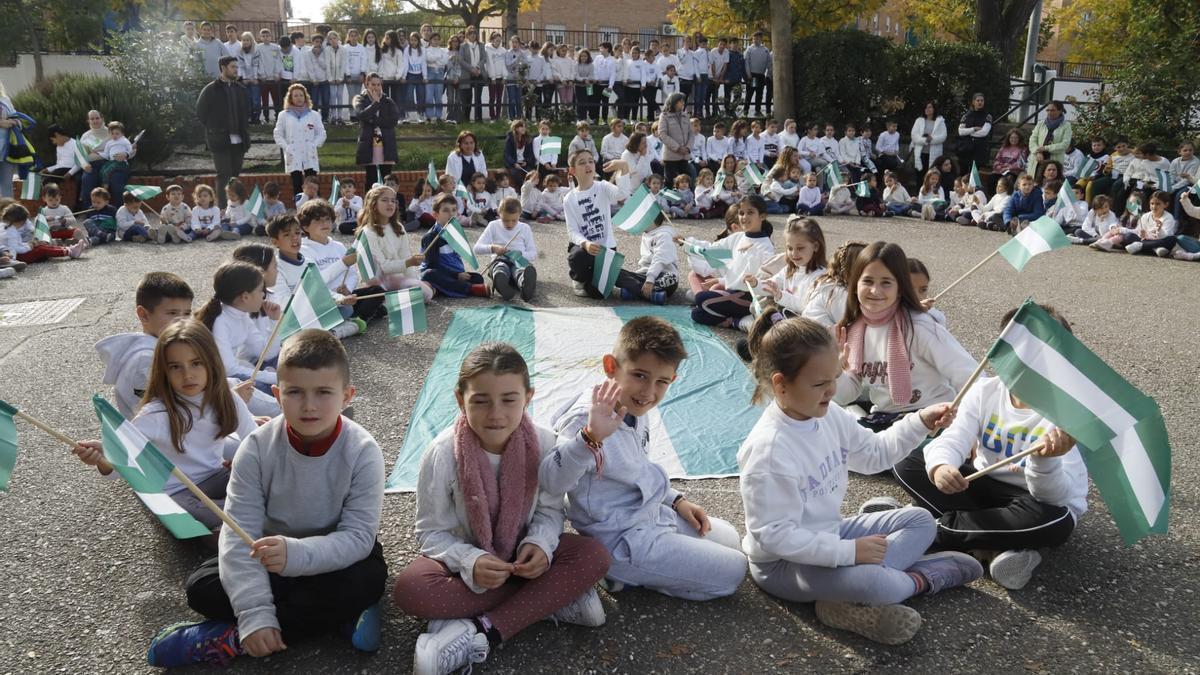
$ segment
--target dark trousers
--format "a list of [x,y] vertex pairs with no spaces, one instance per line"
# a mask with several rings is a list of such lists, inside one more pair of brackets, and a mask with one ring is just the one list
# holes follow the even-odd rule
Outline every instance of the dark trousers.
[[752,298],[750,292],[742,291],[711,290],[698,293],[695,297],[695,305],[692,310],[692,317],[694,321],[701,324],[714,326],[720,325],[728,320],[735,325],[743,317],[750,315]]
[[1169,252],[1174,248],[1177,242],[1177,236],[1173,235],[1168,236],[1158,239],[1150,239],[1144,240],[1138,239],[1136,235],[1126,235],[1126,238],[1131,240],[1125,243],[1127,245],[1136,241],[1142,241],[1143,247],[1138,253],[1142,255],[1154,255],[1157,248],[1166,248]]
[[657,97],[659,89],[657,86],[645,85],[641,92],[642,100],[646,103],[647,119],[654,121],[658,116],[658,110]]
[[474,105],[475,117],[476,121],[483,121],[482,93],[483,89],[482,81],[468,80],[464,86],[460,85],[459,90],[459,98],[462,114],[459,121],[469,121],[471,118],[471,112],[472,104]]
[[[329,633],[356,619],[364,610],[378,602],[383,594],[387,576],[387,567],[380,544],[376,542],[371,552],[367,557],[340,570],[312,576],[286,577],[272,573],[268,575],[278,621],[284,641]],[[207,560],[191,574],[185,584],[189,607],[209,619],[232,622],[238,620],[220,580],[218,556]]]
[[[421,280],[431,285],[439,292],[449,297],[468,297],[471,293],[471,286],[484,283],[484,277],[478,273],[470,273],[470,279],[464,281],[458,277],[459,273],[447,268],[427,268],[421,275]],[[437,255],[436,250],[431,255]]]
[[231,179],[240,175],[247,146],[244,144],[232,145],[211,150],[215,167],[216,179],[216,193],[219,207],[223,210],[226,206],[225,187]]
[[[598,300],[606,297],[593,284],[595,257],[582,248],[573,244],[568,244],[568,259],[569,277],[573,280],[584,284],[588,296]],[[644,281],[644,276],[640,282],[638,276],[621,268],[615,283],[615,288],[623,288],[640,295],[640,289]]]
[[752,104],[754,107],[754,115],[757,116],[761,114],[761,106],[765,107],[766,101],[764,96],[766,88],[767,79],[765,74],[751,74],[751,81],[749,95],[747,99],[747,111]]
[[889,170],[895,172],[899,170],[902,164],[901,160],[898,156],[882,154],[876,157],[875,162],[877,168],[881,171]]
[[[354,302],[351,307],[353,316],[364,320],[365,321],[370,321],[384,314],[382,310],[385,300],[382,296]],[[365,286],[353,290],[353,295],[358,296],[376,295],[386,292],[382,286]]]
[[685,160],[669,160],[665,162],[665,177],[667,186],[673,186],[675,177],[679,175],[690,175],[688,168],[689,161]]
[[[1068,539],[1075,527],[1074,519],[1067,508],[1039,502],[1025,489],[985,476],[971,482],[968,490],[952,495],[944,494],[933,485],[926,471],[923,450],[917,449],[893,467],[893,473],[903,488],[913,496],[915,505],[931,512],[938,522],[934,548],[964,551],[972,549],[994,550],[1035,549],[1061,545]],[[966,463],[959,471],[965,476],[975,472],[974,467]]]

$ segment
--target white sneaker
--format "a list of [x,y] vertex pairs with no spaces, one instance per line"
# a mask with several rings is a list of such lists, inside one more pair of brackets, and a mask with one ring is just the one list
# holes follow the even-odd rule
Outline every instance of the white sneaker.
[[421,634],[417,640],[414,654],[413,669],[414,675],[447,675],[471,664],[484,662],[489,654],[489,646],[486,636],[478,631],[472,621],[463,619],[456,620],[436,620],[429,623],[428,632]]
[[990,562],[989,573],[995,582],[1006,588],[1012,590],[1022,589],[1029,581],[1033,572],[1040,563],[1042,558],[1038,550],[1028,549],[1022,550],[1007,550],[1000,553]]
[[604,625],[606,618],[604,608],[596,591],[593,587],[571,603],[555,612],[548,618],[554,621],[590,627],[598,627]]
[[1137,241],[1125,246],[1125,252],[1132,254],[1136,254],[1140,252],[1144,246],[1143,242]]
[[16,275],[16,271],[10,267],[4,267],[0,269],[0,279],[12,278]]
[[68,247],[68,254],[71,259],[78,259],[87,247],[86,241],[80,241]]
[[869,499],[862,504],[858,510],[859,515],[899,509],[903,508],[902,504],[893,498],[888,496],[878,496]]
[[1155,253],[1158,257],[1165,258],[1170,257],[1170,250],[1164,247],[1160,247],[1155,249]]
[[339,339],[344,339],[348,337],[356,335],[360,332],[358,324],[353,321],[348,320],[330,330],[331,334]]
[[1080,237],[1076,236],[1067,236],[1066,238],[1073,244],[1082,244],[1084,240]]
[[1177,247],[1172,256],[1174,259],[1184,261],[1193,261],[1200,260],[1200,253],[1191,253]]
[[581,297],[589,297],[584,283],[577,281],[573,281],[573,291],[574,295]]
[[749,333],[755,319],[752,315],[748,315],[738,320],[737,327],[741,332]]

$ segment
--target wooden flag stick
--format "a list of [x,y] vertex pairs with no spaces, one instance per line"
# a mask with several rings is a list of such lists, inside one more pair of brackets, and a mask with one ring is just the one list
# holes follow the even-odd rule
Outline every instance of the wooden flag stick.
[[286,309],[282,312],[279,319],[276,323],[259,356],[255,367],[248,379],[249,382],[254,382],[257,374],[261,369],[265,360],[266,355],[280,328]]
[[220,518],[223,523],[231,528],[248,546],[252,546],[254,541],[226,512],[214,502],[190,479],[175,466],[170,473],[178,480],[211,511]]
[[1041,442],[1035,444],[1026,450],[1016,454],[1001,461],[990,465],[964,478],[969,482],[988,474],[1002,467],[1010,465],[1044,448],[1045,444]]
[[[22,419],[52,437],[74,448],[80,448],[82,447],[78,442],[44,423],[20,410],[16,410],[16,416]],[[113,472],[113,466],[105,460],[101,459],[98,466],[105,474]]]
[[958,284],[979,269],[986,263],[999,254],[998,248],[945,288],[933,298],[935,302]]
[[[429,251],[433,248],[437,241],[441,238],[440,234],[432,239],[430,243],[421,253],[423,255],[428,255]],[[444,230],[443,226],[435,224],[435,229],[440,230]]]
[[[383,297],[391,293],[398,292],[396,291],[383,291],[385,292],[371,294],[360,296],[355,296],[357,300],[363,300],[376,298]],[[406,289],[400,289],[403,290],[408,290]]]
[[987,359],[983,358],[979,363],[962,387],[951,403],[951,409],[956,410],[961,403],[967,392],[974,382],[979,378],[987,364]]

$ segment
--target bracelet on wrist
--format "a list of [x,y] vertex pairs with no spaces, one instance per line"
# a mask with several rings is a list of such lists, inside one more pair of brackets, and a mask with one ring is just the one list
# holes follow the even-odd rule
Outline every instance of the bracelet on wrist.
[[673,510],[677,511],[679,503],[685,498],[683,494],[679,494],[673,501],[671,507]]

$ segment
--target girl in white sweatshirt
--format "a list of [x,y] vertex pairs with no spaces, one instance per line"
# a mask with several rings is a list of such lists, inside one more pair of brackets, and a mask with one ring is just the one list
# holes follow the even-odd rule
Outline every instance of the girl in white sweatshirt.
[[826,271],[826,247],[824,235],[818,223],[813,219],[800,216],[792,216],[788,220],[785,230],[785,266],[774,275],[760,283],[755,275],[747,276],[746,281],[751,288],[759,289],[758,294],[768,296],[777,304],[796,315],[803,314],[806,299],[810,294],[815,283]]
[[816,321],[827,328],[832,329],[844,316],[848,294],[847,286],[853,264],[860,252],[868,245],[864,241],[846,241],[834,251],[827,271],[815,280],[812,289],[805,300],[803,316]]
[[775,254],[774,245],[770,238],[773,231],[771,223],[766,220],[767,210],[765,201],[759,194],[742,198],[737,204],[741,230],[715,242],[689,239],[684,241],[692,246],[732,253],[731,257],[725,259],[723,270],[717,272],[724,275],[721,287],[695,293],[692,317],[695,322],[706,325],[748,330],[753,320],[751,313],[752,294],[746,276],[757,274],[764,263]]
[[793,602],[815,602],[816,618],[830,627],[848,630],[885,644],[900,644],[912,638],[920,627],[920,614],[900,603],[915,595],[931,594],[978,579],[984,571],[976,560],[958,551],[924,555],[935,535],[935,523],[928,511],[913,507],[842,517],[841,512],[851,470],[871,473],[888,469],[923,442],[928,434],[948,426],[954,415],[948,404],[937,404],[908,415],[878,435],[860,426],[851,414],[832,403],[840,370],[838,347],[827,328],[804,318],[784,319],[780,312],[765,312],[757,321],[750,335],[751,370],[758,384],[754,401],[769,393],[773,399],[742,445],[737,456],[747,525],[742,547],[749,559],[752,579],[768,594]]
[[[282,311],[279,305],[265,300],[266,288],[262,271],[254,265],[246,262],[236,261],[221,265],[213,277],[214,295],[199,312],[199,318],[212,332],[225,370],[231,376],[244,380],[249,378],[266,346],[275,322],[279,320]],[[255,376],[255,386],[266,393],[271,394],[271,386],[277,382],[273,364],[278,355],[278,344],[265,350],[263,365]],[[271,321],[259,321],[260,314],[266,315]]]
[[[372,267],[378,271],[378,278],[362,281],[368,285],[379,285],[388,291],[416,288],[420,288],[427,304],[433,299],[434,293],[432,286],[420,280],[420,266],[426,257],[418,251],[414,251],[399,217],[399,196],[392,188],[385,186],[376,186],[367,193],[359,218],[359,231],[366,240],[373,263]],[[358,255],[365,255],[365,251],[359,251]]]

